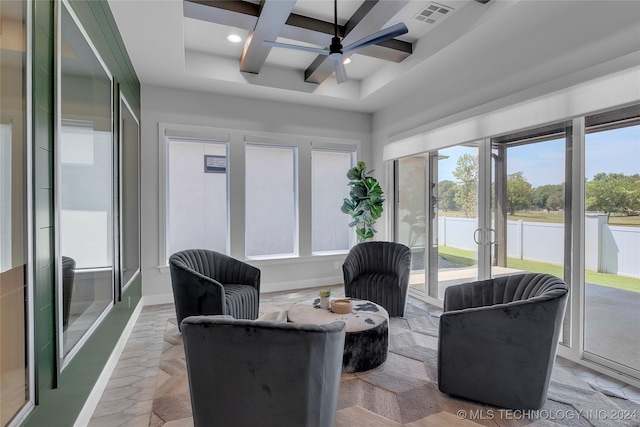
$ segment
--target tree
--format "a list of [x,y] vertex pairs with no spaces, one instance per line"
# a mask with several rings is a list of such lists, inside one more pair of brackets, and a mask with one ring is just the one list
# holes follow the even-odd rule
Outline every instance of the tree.
[[455,201],[464,213],[467,218],[476,213],[477,201],[478,162],[477,156],[469,154],[464,154],[458,158],[455,169],[452,173],[458,182],[457,190],[454,197]]
[[593,180],[586,183],[586,209],[590,211],[600,211],[605,212],[608,216],[612,213],[625,213],[634,212],[640,210],[640,175],[636,174],[631,176],[628,176],[622,173],[599,173],[594,176]]
[[455,196],[457,191],[458,185],[454,182],[450,180],[443,180],[438,183],[438,209],[445,211],[454,211],[460,209],[455,200]]
[[540,209],[558,210],[564,206],[564,184],[549,184],[537,187],[533,190],[532,201],[531,200],[532,205]]
[[560,188],[561,191],[557,191],[551,194],[548,198],[546,204],[546,208],[550,211],[557,211],[564,208],[564,188]]
[[531,205],[533,193],[532,185],[526,181],[523,175],[523,172],[515,172],[507,176],[507,210],[512,216],[517,211],[528,209]]

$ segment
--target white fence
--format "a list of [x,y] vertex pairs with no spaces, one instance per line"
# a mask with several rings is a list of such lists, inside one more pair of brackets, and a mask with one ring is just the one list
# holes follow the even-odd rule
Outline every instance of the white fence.
[[[640,228],[612,226],[607,225],[607,215],[594,215],[585,217],[585,262],[587,270],[640,278]],[[507,221],[507,256],[509,257],[562,265],[564,258],[564,224],[516,221]],[[477,224],[477,218],[468,218],[438,217],[438,236],[439,244],[468,250],[478,250],[473,237]]]

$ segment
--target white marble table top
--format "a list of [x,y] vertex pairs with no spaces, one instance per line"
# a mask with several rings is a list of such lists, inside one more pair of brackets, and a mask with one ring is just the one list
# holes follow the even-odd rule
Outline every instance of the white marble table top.
[[289,308],[288,315],[288,321],[299,324],[307,323],[312,324],[325,324],[337,321],[344,321],[346,325],[346,333],[363,331],[374,328],[389,320],[388,312],[382,307],[370,301],[350,298],[353,304],[353,309],[351,313],[343,314],[338,314],[320,307],[319,298],[314,300],[310,300],[294,304]]

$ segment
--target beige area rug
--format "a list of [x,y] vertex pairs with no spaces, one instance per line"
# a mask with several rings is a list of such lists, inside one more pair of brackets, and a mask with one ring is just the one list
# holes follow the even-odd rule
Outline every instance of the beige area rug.
[[[604,390],[598,389],[572,374],[571,370],[555,365],[546,405],[539,411],[511,411],[457,399],[441,393],[437,385],[437,336],[439,311],[430,312],[408,304],[406,318],[392,318],[390,324],[390,345],[388,359],[382,366],[371,371],[355,374],[342,374],[336,422],[336,427],[425,427],[524,426],[547,427],[559,426],[640,427],[640,405]],[[167,326],[150,422],[151,427],[182,427],[193,426],[188,383],[182,340],[175,321],[170,319]],[[286,321],[285,307],[264,307],[261,318]]]

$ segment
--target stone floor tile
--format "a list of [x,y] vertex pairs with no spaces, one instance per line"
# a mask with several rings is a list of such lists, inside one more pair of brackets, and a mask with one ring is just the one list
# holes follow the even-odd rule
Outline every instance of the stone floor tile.
[[[129,427],[134,420],[135,417],[127,414],[121,413],[116,413],[114,414],[97,417],[94,416],[89,422],[88,427],[120,427],[124,426]],[[146,419],[148,425],[148,416],[147,414]]]
[[398,422],[402,421],[396,393],[376,387],[372,384],[362,380],[358,379],[353,381],[342,382],[340,386],[339,403],[339,410],[351,406],[359,406],[380,416]]
[[[640,389],[630,385],[625,385],[621,390],[625,397],[635,400],[640,400]],[[640,419],[640,415],[639,413],[639,417]]]
[[[447,412],[430,413],[430,408],[436,408],[435,403],[424,401],[424,387],[437,388],[437,384],[418,385],[424,379],[434,379],[434,373],[424,367],[437,369],[437,340],[431,334],[436,330],[442,310],[410,297],[407,307],[408,312],[425,317],[418,319],[390,318],[394,332],[390,337],[390,351],[387,361],[377,370],[366,373],[343,375],[340,382],[341,406],[337,414],[336,427],[399,427],[404,420],[406,427],[474,427],[480,425],[496,427],[496,422],[477,424],[467,419],[459,419],[454,415],[457,409],[469,410],[487,407],[472,402],[449,398]],[[139,317],[112,376],[88,427],[141,427],[154,426],[151,409],[158,385],[162,384],[163,373],[159,368],[168,320],[176,318],[173,304],[144,307]],[[578,377],[576,381],[588,381],[640,404],[640,390],[603,375],[566,359],[558,358],[557,365]],[[292,292],[286,291],[261,295],[261,306],[281,306],[285,311],[292,303],[315,298],[320,287]],[[163,427],[193,427],[193,421],[188,410],[174,407],[170,412],[171,420]],[[344,286],[330,286],[334,298],[344,297]],[[388,374],[384,366],[401,372],[398,377],[379,379]],[[546,427],[554,424],[545,420],[538,420],[529,427]],[[391,390],[377,388],[370,383],[385,382]],[[165,387],[168,397],[173,389],[168,383]],[[184,355],[177,354],[173,363],[180,359]],[[554,368],[554,378],[565,378],[556,374]],[[441,402],[437,407],[442,412]]]
[[115,378],[109,381],[105,390],[119,389],[126,387],[131,387],[141,379],[136,376],[126,376],[128,377]]
[[165,423],[163,427],[193,427],[194,425],[193,419],[194,418],[190,417],[184,419],[172,421]]
[[[419,382],[429,381],[429,377],[427,373],[423,362],[389,352],[386,362],[378,368],[358,375],[359,377],[368,381],[372,376],[374,377],[380,374],[392,374],[397,377],[406,378],[406,380],[412,384],[412,386],[403,388],[413,388],[418,386],[411,379],[417,380]],[[396,392],[401,390],[392,390]]]
[[601,387],[605,387],[609,389],[616,389],[620,390],[626,386],[627,384],[623,382],[603,375],[599,375],[599,376],[595,378],[595,383]]
[[102,417],[110,415],[118,414],[122,413],[136,404],[135,400],[129,399],[120,399],[109,402],[100,403],[96,409],[93,415],[95,417]]
[[336,416],[336,427],[402,427],[402,424],[393,421],[380,416],[364,408],[357,406],[353,406],[337,411]]
[[138,394],[142,391],[140,388],[130,387],[123,387],[106,390],[104,391],[101,397],[100,402],[101,403],[111,402],[116,400],[129,398],[134,399],[138,399]]
[[405,424],[405,427],[477,427],[481,427],[481,425],[469,420],[463,419],[452,414],[444,412],[440,412],[410,423]]
[[148,415],[151,411],[153,402],[150,398],[150,400],[140,401],[124,411],[123,412],[127,414],[131,415],[135,417],[144,415]]

